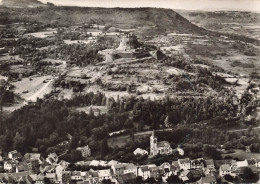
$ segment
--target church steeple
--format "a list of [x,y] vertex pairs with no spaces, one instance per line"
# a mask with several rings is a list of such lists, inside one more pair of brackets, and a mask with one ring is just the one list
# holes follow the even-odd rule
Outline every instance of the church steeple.
[[150,137],[150,155],[157,155],[158,153],[157,143],[157,139],[154,134],[154,130],[153,129],[152,134]]

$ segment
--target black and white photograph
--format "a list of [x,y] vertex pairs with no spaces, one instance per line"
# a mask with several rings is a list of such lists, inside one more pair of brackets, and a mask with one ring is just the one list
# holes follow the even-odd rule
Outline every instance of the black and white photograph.
[[0,0],[0,184],[176,184],[249,184],[260,183],[260,0]]

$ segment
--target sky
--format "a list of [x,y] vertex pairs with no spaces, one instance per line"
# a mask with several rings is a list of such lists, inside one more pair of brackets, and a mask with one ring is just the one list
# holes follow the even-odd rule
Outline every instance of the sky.
[[216,11],[220,10],[245,11],[255,11],[260,12],[260,0],[39,0],[45,3],[48,1],[53,3],[57,5],[63,5],[67,6],[72,5],[77,6],[100,7],[155,7],[175,9],[197,10]]

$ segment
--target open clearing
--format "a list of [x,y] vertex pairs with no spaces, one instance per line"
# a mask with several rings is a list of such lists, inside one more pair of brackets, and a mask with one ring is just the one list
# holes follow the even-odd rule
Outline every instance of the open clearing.
[[236,149],[233,151],[235,151],[234,153],[224,154],[222,154],[223,157],[228,156],[232,156],[234,158],[238,158],[240,160],[250,159],[251,158],[260,159],[260,153],[247,153],[243,150],[240,150]]
[[54,36],[54,33],[57,33],[56,29],[47,29],[46,31],[39,32],[29,33],[24,35],[27,36],[31,36],[39,38],[45,38],[50,36]]
[[[51,76],[43,76],[39,77],[32,77],[32,81],[28,78],[24,78],[20,81],[15,82],[11,83],[15,86],[15,88],[14,92],[19,95],[24,99],[27,101],[35,101],[38,99],[36,98],[41,98],[46,94],[50,93],[52,89],[52,81],[53,81]],[[43,82],[45,81],[46,83]]]

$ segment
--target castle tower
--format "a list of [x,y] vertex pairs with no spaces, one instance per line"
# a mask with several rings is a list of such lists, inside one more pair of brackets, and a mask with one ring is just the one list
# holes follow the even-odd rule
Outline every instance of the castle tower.
[[157,141],[157,137],[155,137],[154,132],[153,130],[151,137],[150,135],[150,155],[157,155],[158,154]]
[[136,42],[135,40],[137,39],[131,34],[126,34],[122,36],[121,37],[121,38],[119,46],[117,49],[118,50],[123,50],[125,51],[135,49],[135,47],[136,47],[134,43]]

